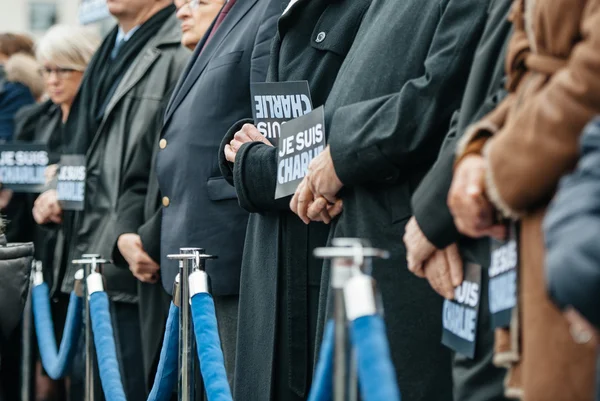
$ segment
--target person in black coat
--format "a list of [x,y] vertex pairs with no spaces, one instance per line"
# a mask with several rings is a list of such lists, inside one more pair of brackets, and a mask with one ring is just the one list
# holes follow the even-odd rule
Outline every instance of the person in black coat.
[[[600,249],[597,244],[600,233],[600,214],[598,208],[600,201],[600,117],[596,117],[586,128],[581,139],[581,157],[575,171],[562,179],[557,193],[550,206],[543,225],[545,238],[546,254],[546,274],[548,291],[551,298],[565,313],[572,326],[571,331],[577,342],[587,342],[600,338]],[[596,399],[600,401],[600,368],[597,372],[598,389]]]
[[446,266],[434,266],[433,253],[442,251],[455,243],[460,243],[460,250],[464,260],[482,266],[482,286],[474,360],[457,353],[453,357],[454,399],[463,401],[494,400],[505,400],[503,385],[505,370],[493,366],[493,354],[494,334],[490,327],[489,307],[487,300],[487,269],[490,264],[490,253],[489,240],[474,240],[459,236],[446,202],[452,178],[456,143],[471,124],[494,108],[505,95],[504,84],[504,67],[505,53],[512,27],[507,19],[512,0],[496,0],[490,3],[486,26],[476,51],[473,64],[460,108],[455,114],[451,128],[447,135],[436,163],[424,178],[412,197],[413,217],[408,223],[405,241],[408,251],[409,269],[421,276],[426,276],[434,288],[443,296],[452,296],[454,285]]
[[[238,130],[242,134],[250,130],[253,137],[261,137],[249,118],[233,126],[221,144],[221,170],[225,178],[235,186],[240,205],[250,213],[242,264],[236,376],[233,398],[251,400],[303,400],[307,396],[312,376],[319,288],[322,262],[312,257],[313,248],[326,245],[329,227],[323,223],[303,224],[289,209],[289,198],[274,200],[277,172],[277,150],[265,139],[244,143],[235,153],[229,146]],[[361,21],[371,0],[299,0],[290,6],[279,20],[277,33],[271,51],[268,82],[277,82],[307,80],[314,109],[324,104],[347,53],[352,44]]]
[[[381,289],[393,363],[396,367],[401,392],[406,400],[451,400],[450,354],[440,344],[442,301],[427,285],[410,274],[406,268],[405,250],[401,245],[406,223],[411,214],[410,198],[422,178],[434,162],[452,113],[459,105],[473,55],[485,22],[489,0],[410,1],[374,0],[364,19],[325,106],[325,120],[329,146],[312,161],[307,175],[292,200],[292,208],[304,219],[317,216],[313,209],[309,216],[308,203],[322,196],[332,203],[339,196],[343,201],[343,210],[332,226],[331,238],[356,237],[368,239],[375,247],[391,250],[391,259],[373,261],[373,274]],[[327,310],[328,274],[323,274],[323,312]]]
[[175,278],[179,271],[177,261],[169,260],[166,255],[179,253],[180,248],[203,248],[208,253],[219,257],[206,263],[206,269],[210,277],[221,339],[229,381],[233,381],[242,252],[248,213],[238,206],[235,190],[220,174],[217,154],[222,138],[235,122],[251,114],[250,83],[265,81],[269,59],[269,48],[275,32],[277,18],[285,7],[285,0],[229,0],[207,33],[197,46],[190,62],[181,77],[167,106],[155,167],[162,196],[160,246],[160,273],[164,289],[171,295]]

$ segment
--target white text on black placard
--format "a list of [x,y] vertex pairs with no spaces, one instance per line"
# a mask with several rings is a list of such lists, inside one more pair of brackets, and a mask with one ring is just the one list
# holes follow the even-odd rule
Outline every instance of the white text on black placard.
[[324,150],[326,141],[324,123],[324,114],[323,107],[319,107],[312,112],[296,119],[290,121],[283,126],[282,129],[278,152],[277,184],[275,198],[277,199],[294,194],[298,186],[308,171],[308,167],[313,158]]
[[475,351],[478,315],[481,292],[481,266],[471,263],[465,263],[464,270],[464,279],[462,284],[455,289],[454,300],[445,300],[443,305],[442,320],[443,328],[442,343],[453,350],[470,358],[474,357]]
[[307,81],[294,81],[290,82],[264,83],[252,83],[251,88],[253,107],[253,115],[256,126],[260,133],[266,137],[274,146],[278,146],[282,125],[286,122],[304,115],[312,111],[312,103],[308,83]]
[[35,193],[41,192],[44,188],[46,183],[45,172],[48,165],[49,158],[47,148],[44,144],[4,144],[0,145],[0,182],[4,188],[11,189],[16,192]]
[[84,210],[86,175],[86,160],[84,155],[62,155],[58,172],[57,191],[58,199],[61,203],[63,210],[72,210],[79,211]]
[[508,237],[506,241],[499,241],[491,238],[491,263],[488,271],[489,275],[489,307],[491,315],[491,320],[492,328],[509,327],[512,317],[512,311],[517,302],[517,269],[518,263],[517,224],[509,224]]

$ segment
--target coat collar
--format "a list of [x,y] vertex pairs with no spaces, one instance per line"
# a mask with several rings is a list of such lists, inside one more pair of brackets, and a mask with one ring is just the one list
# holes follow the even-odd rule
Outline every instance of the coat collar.
[[215,22],[211,26],[203,38],[197,46],[185,72],[177,86],[169,103],[165,117],[165,126],[168,124],[174,112],[190,91],[195,83],[203,72],[210,60],[212,60],[224,40],[234,28],[250,10],[258,0],[237,0],[229,13],[208,43],[206,42],[210,32]]
[[131,90],[135,87],[148,72],[156,61],[160,58],[162,52],[161,49],[167,46],[181,46],[180,41],[180,28],[175,14],[173,14],[167,20],[158,32],[153,37],[145,48],[136,58],[123,77],[108,104],[101,124],[89,148],[87,153],[90,154],[96,145],[101,134],[108,119],[119,103],[127,94]]

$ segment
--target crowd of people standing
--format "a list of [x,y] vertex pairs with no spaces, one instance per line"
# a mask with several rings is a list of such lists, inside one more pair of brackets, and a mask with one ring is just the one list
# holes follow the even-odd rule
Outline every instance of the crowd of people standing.
[[[600,248],[596,246],[600,179],[599,136],[600,92],[600,0],[106,0],[117,24],[103,40],[84,27],[54,26],[35,44],[23,35],[0,34],[0,140],[46,144],[51,154],[45,191],[35,195],[0,189],[0,208],[7,217],[8,241],[35,243],[35,258],[42,262],[45,281],[49,284],[59,340],[77,265],[71,262],[87,252],[111,259],[104,271],[120,368],[128,400],[145,400],[154,378],[178,264],[166,257],[184,247],[200,247],[220,258],[207,264],[229,382],[237,401],[290,401],[307,399],[326,318],[331,314],[330,265],[311,256],[314,249],[345,237],[362,238],[391,253],[390,259],[373,261],[373,274],[381,291],[391,353],[403,399],[410,401],[548,401],[590,401],[600,399],[596,386],[600,316]],[[278,149],[254,125],[251,83],[279,83],[307,80],[313,107],[323,106],[327,147],[312,160],[294,195],[277,199]],[[446,304],[459,298],[470,269],[480,276],[470,354],[440,339],[447,328]],[[516,294],[507,323],[496,325],[489,304],[495,250],[513,241],[516,277],[499,290]],[[83,211],[64,210],[55,186],[60,155],[85,155],[85,195]],[[37,400],[83,399],[84,346],[82,341],[67,382],[51,382],[39,367]],[[1,368],[4,397],[12,399],[17,356],[4,352],[15,338],[3,338]]]

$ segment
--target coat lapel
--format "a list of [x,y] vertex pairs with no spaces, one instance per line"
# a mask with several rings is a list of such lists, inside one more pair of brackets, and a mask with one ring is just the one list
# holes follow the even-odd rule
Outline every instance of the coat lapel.
[[174,112],[185,98],[208,64],[213,57],[223,41],[232,30],[241,20],[258,0],[237,0],[229,13],[215,33],[210,41],[206,44],[208,33],[198,45],[196,49],[190,66],[187,74],[181,83],[177,91],[173,96],[172,101],[168,108],[165,118],[165,126],[168,124]]
[[160,56],[160,50],[152,47],[146,49],[142,56],[137,59],[127,71],[109,102],[106,108],[102,122],[88,150],[87,154],[90,155],[95,147],[103,130],[104,126],[110,115],[114,110],[116,106],[130,90],[136,86]]

